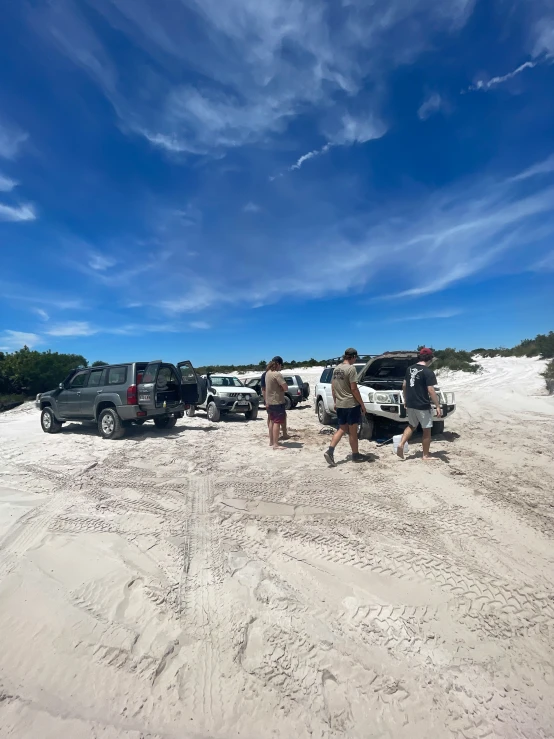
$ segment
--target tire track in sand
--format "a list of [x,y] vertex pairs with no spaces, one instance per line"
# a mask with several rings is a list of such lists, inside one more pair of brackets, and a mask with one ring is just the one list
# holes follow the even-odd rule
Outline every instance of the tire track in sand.
[[188,668],[182,675],[187,684],[182,686],[181,692],[191,714],[201,721],[205,731],[211,731],[223,726],[228,702],[222,687],[222,668],[233,660],[231,639],[221,638],[228,635],[229,614],[222,591],[223,573],[223,560],[216,523],[215,513],[210,511],[213,497],[211,479],[207,476],[191,481],[190,509],[184,523],[183,566],[179,597],[179,611],[183,629],[195,639]]

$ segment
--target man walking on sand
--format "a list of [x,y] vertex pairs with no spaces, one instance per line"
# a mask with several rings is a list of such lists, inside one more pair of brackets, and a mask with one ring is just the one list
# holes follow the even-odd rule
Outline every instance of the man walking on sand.
[[437,458],[430,456],[431,433],[433,424],[433,416],[431,408],[431,400],[435,406],[437,418],[441,418],[442,414],[441,406],[434,387],[437,382],[435,374],[428,368],[434,359],[432,350],[424,347],[419,350],[418,357],[418,362],[407,369],[403,387],[404,400],[409,424],[404,431],[396,453],[400,458],[404,460],[404,445],[411,437],[419,423],[422,429],[423,461],[436,461]]
[[359,392],[357,381],[357,372],[354,365],[358,357],[357,351],[353,348],[349,348],[344,352],[343,362],[334,369],[332,380],[332,391],[339,427],[338,431],[333,436],[330,447],[323,455],[330,466],[336,466],[334,455],[335,448],[344,435],[348,435],[352,453],[352,462],[362,462],[365,458],[359,453],[358,444],[358,428],[361,418],[361,413],[365,414],[365,407]]
[[275,451],[287,448],[278,445],[280,428],[282,425],[286,430],[286,419],[285,392],[287,388],[287,384],[281,373],[283,365],[283,358],[277,355],[268,365],[265,375],[265,394],[266,406],[268,413],[268,424],[270,444]]
[[[267,420],[268,430],[271,423],[268,408],[266,397],[266,376],[267,368],[261,376],[261,380],[260,380],[262,395],[264,399],[264,404],[268,413]],[[281,440],[287,440],[291,438],[287,431],[287,418],[285,413],[285,419],[283,424],[281,424]]]

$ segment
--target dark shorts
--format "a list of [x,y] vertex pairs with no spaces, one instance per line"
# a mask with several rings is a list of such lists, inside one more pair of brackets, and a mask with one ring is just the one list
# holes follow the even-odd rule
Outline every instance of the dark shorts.
[[285,422],[286,418],[286,408],[285,404],[281,404],[277,405],[269,405],[268,409],[269,419],[274,423],[281,424]]
[[350,425],[358,425],[361,420],[361,408],[358,404],[354,407],[350,408],[336,408],[337,418],[339,426]]

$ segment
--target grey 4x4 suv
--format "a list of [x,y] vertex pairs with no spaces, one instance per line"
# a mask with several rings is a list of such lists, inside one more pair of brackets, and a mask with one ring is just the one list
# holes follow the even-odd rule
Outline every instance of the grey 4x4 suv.
[[157,428],[172,428],[190,405],[198,403],[205,391],[205,386],[197,375],[190,362],[186,361],[174,365],[157,360],[153,362],[136,362],[85,369],[81,368],[73,370],[57,389],[42,394],[38,400],[41,411],[41,427],[47,433],[58,433],[65,421],[97,421],[99,433],[106,439],[120,439],[132,422],[139,425],[152,418]]

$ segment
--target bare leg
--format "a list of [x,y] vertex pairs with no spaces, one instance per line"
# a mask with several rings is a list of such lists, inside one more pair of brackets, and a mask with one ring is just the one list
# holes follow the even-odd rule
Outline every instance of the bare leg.
[[348,430],[349,440],[351,448],[353,454],[358,454],[359,450],[357,433],[358,431],[358,425],[356,424],[354,425],[349,425]]
[[423,429],[423,438],[422,442],[423,448],[423,461],[437,461],[436,457],[430,457],[431,432],[431,428]]
[[273,444],[273,423],[268,415],[268,422],[269,441],[269,445],[272,446]]
[[348,431],[348,426],[341,426],[335,433],[332,438],[330,445],[330,447],[334,449],[338,444],[341,439]]
[[408,442],[412,435],[414,430],[409,424],[405,429],[397,449],[397,454],[400,459],[404,459],[404,446],[406,442]]
[[286,448],[284,447],[280,447],[278,443],[279,441],[280,424],[276,423],[272,423],[273,441],[273,449],[276,450],[281,450]]
[[288,435],[287,428],[287,420],[285,416],[285,420],[283,424],[281,424],[282,434],[282,439],[285,440],[289,439],[291,437]]

